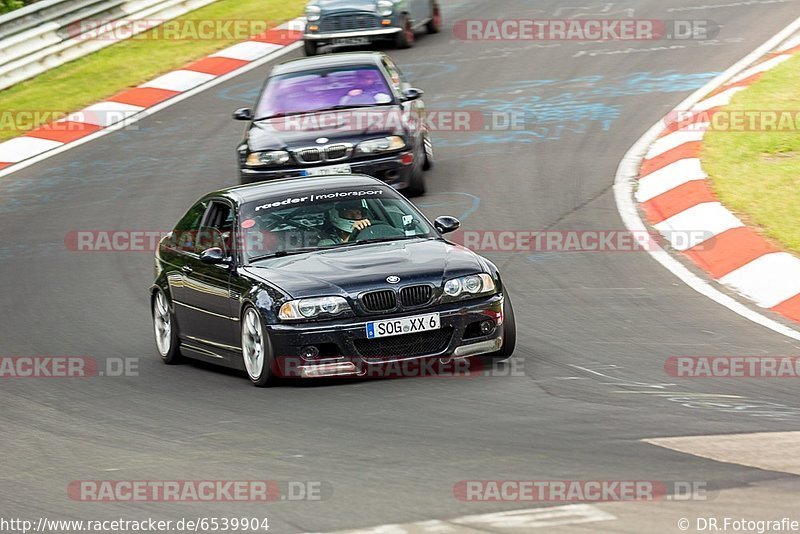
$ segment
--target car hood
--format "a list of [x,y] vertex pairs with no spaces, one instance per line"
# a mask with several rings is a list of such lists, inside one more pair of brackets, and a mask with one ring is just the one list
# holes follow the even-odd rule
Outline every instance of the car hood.
[[276,150],[293,149],[317,145],[316,140],[323,137],[329,140],[325,143],[347,142],[356,143],[361,140],[396,134],[402,135],[407,126],[403,120],[400,106],[379,106],[340,110],[329,112],[305,114],[273,119],[254,121],[247,134],[247,141],[251,151]]
[[317,4],[324,12],[345,11],[363,11],[375,13],[377,12],[377,5],[375,0],[318,0]]
[[294,298],[335,295],[354,297],[363,291],[394,287],[385,280],[390,276],[398,276],[400,280],[398,286],[420,283],[431,283],[438,287],[442,286],[445,279],[487,271],[484,263],[480,257],[467,249],[440,239],[400,241],[355,246],[265,260],[244,268],[250,275],[280,288]]

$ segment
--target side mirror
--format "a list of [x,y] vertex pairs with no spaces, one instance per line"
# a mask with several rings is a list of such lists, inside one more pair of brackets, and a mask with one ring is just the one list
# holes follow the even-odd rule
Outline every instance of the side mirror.
[[234,111],[233,116],[234,120],[248,121],[253,119],[253,111],[249,108],[241,108]]
[[215,265],[220,264],[228,263],[228,259],[224,252],[221,248],[217,247],[213,247],[205,250],[200,254],[199,258],[202,263]]
[[460,227],[460,222],[457,218],[450,216],[441,216],[436,218],[434,222],[435,227],[440,233],[444,234],[452,232],[456,230]]
[[412,101],[420,98],[424,93],[421,89],[413,88],[409,88],[404,90],[403,90],[402,94],[405,101]]

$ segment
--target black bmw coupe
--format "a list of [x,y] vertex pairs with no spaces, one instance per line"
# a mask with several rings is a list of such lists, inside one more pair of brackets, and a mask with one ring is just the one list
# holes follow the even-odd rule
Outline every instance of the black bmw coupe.
[[287,179],[235,187],[207,194],[193,205],[159,245],[155,260],[155,280],[150,290],[156,345],[164,362],[172,364],[189,357],[244,370],[254,385],[265,386],[278,376],[309,377],[363,375],[387,362],[435,360],[449,362],[478,355],[497,361],[511,358],[516,340],[514,313],[497,268],[490,261],[441,237],[461,225],[454,217],[441,216],[432,223],[393,188],[369,176],[348,175]]
[[275,67],[267,80],[254,108],[242,108],[233,113],[234,119],[248,121],[244,138],[236,150],[242,184],[288,177],[334,174],[366,174],[380,179],[412,197],[425,193],[424,171],[433,166],[433,149],[420,90],[412,87],[393,60],[384,53],[357,52],[326,55],[289,61]]

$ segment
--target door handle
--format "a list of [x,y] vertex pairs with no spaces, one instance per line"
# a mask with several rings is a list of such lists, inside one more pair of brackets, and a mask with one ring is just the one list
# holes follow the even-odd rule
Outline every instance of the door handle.
[[186,265],[182,267],[181,266],[181,271],[187,274],[189,274],[193,272],[192,266]]

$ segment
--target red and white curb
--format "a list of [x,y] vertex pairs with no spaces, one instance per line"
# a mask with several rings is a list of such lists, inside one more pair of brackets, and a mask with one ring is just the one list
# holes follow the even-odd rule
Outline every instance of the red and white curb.
[[305,17],[299,17],[269,30],[246,41],[233,45],[134,88],[126,90],[103,101],[89,106],[58,121],[32,130],[21,136],[0,143],[0,177],[8,174],[113,130],[123,127],[190,96],[274,59],[283,54],[296,48],[295,44],[300,41],[305,24]]
[[[761,78],[765,72],[782,63],[800,51],[800,17],[781,32],[679,105],[668,117],[680,117],[679,121],[662,120],[651,128],[632,148],[620,164],[615,183],[615,199],[626,226],[632,230],[646,230],[641,214],[678,251],[686,256],[718,282],[752,301],[759,307],[776,312],[794,321],[800,322],[800,259],[775,247],[721,204],[712,191],[699,157],[709,115],[730,103],[733,96]],[[743,316],[800,341],[800,332],[748,308],[695,275],[664,250],[650,252],[661,263],[693,288]],[[690,242],[685,238],[690,232],[696,237]]]

